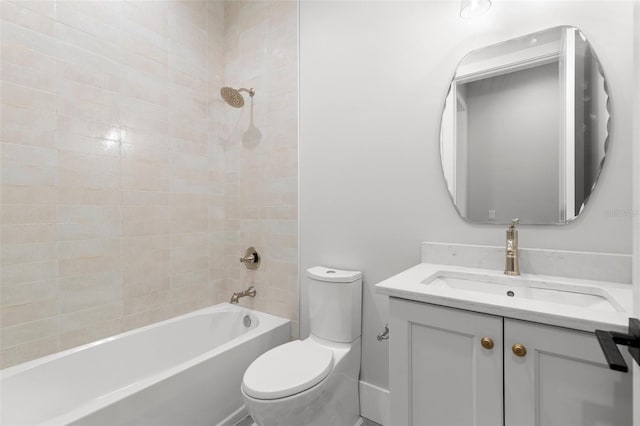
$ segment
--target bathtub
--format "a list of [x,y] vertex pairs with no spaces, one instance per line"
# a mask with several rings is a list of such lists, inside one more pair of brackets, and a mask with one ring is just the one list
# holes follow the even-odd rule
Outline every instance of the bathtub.
[[0,424],[5,425],[181,425],[231,425],[245,415],[240,389],[243,373],[254,359],[271,348],[290,341],[290,320],[224,303],[48,356],[0,371]]

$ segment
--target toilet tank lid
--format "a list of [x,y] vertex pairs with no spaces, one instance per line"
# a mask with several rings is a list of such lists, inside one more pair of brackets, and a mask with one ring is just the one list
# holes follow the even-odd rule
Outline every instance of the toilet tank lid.
[[318,266],[307,269],[307,277],[318,281],[335,282],[341,282],[350,283],[362,278],[362,273],[359,271],[341,270],[319,266]]

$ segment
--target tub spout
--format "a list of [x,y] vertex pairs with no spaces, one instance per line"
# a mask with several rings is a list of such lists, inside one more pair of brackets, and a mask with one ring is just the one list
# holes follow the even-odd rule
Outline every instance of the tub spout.
[[251,297],[255,297],[256,295],[256,290],[252,284],[247,290],[240,292],[234,292],[231,297],[230,303],[232,304],[236,304],[238,303],[240,298],[248,296]]

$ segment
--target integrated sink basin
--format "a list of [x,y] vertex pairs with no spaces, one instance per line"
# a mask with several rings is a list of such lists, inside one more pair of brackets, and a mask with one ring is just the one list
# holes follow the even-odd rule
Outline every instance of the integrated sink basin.
[[591,332],[597,329],[627,331],[629,315],[633,310],[632,288],[629,284],[525,273],[519,276],[507,276],[502,271],[449,265],[421,263],[375,285],[377,292],[391,297],[478,312]]
[[614,312],[625,311],[606,292],[599,288],[583,286],[579,290],[557,282],[539,280],[528,278],[478,274],[453,271],[441,271],[430,276],[422,282],[432,288],[474,292],[508,298],[519,298],[548,303],[558,304],[601,311]]

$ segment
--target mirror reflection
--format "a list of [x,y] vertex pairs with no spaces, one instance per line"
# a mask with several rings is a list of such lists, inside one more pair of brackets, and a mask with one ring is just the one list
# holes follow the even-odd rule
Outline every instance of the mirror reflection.
[[582,33],[574,27],[557,27],[473,51],[464,57],[458,66],[447,97],[441,123],[441,159],[445,180],[452,199],[461,216],[474,223],[508,224],[516,216],[525,224],[564,224],[576,218],[582,211],[597,181],[605,156],[609,123],[608,96],[604,75],[595,53]]

